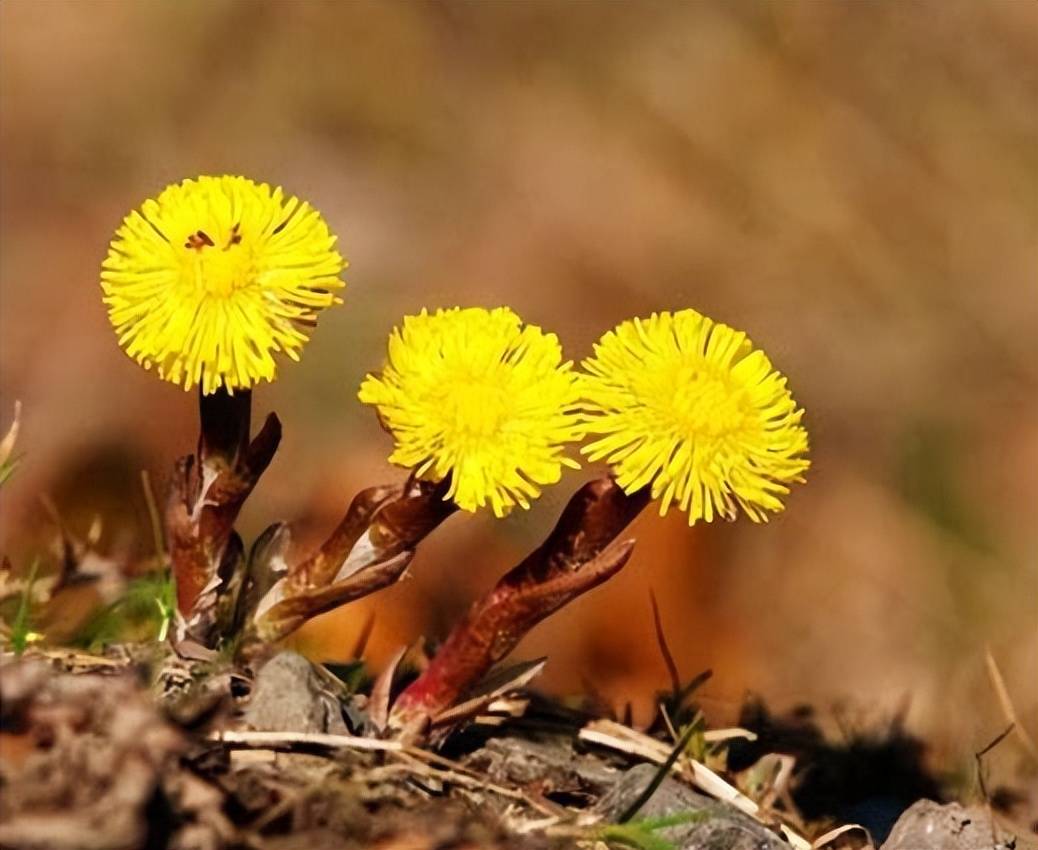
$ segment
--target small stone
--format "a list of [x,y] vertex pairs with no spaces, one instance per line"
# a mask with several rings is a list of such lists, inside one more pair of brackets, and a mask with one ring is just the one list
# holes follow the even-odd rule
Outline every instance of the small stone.
[[[666,777],[632,821],[671,815],[688,815],[697,818],[689,822],[659,830],[655,834],[671,843],[676,850],[789,850],[788,844],[757,821],[729,804],[702,795],[675,779]],[[620,817],[652,781],[658,769],[655,765],[643,764],[629,769],[595,808],[610,821]]]
[[466,757],[466,764],[486,774],[491,780],[500,784],[528,787],[539,786],[540,793],[559,792],[599,797],[615,785],[622,772],[593,755],[577,752],[569,735],[535,737],[497,737],[489,739],[484,746]]
[[895,824],[881,850],[1012,850],[1018,846],[1017,841],[994,824],[986,810],[979,807],[966,808],[957,803],[943,805],[930,800],[919,800],[903,813]]
[[339,703],[335,696],[324,689],[310,662],[296,652],[286,651],[280,653],[264,665],[258,672],[250,701],[244,715],[245,722],[257,731],[347,734],[347,729],[343,720]]

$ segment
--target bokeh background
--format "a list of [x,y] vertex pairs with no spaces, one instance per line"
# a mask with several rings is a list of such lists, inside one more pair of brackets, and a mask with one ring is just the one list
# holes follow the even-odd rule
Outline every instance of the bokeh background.
[[[983,662],[989,647],[1027,729],[1038,734],[1038,355],[1038,4],[1024,0],[894,2],[156,2],[6,0],[0,7],[0,392],[5,423],[17,398],[25,404],[21,469],[3,493],[1,548],[23,564],[52,533],[39,496],[48,494],[74,529],[104,516],[103,547],[130,553],[151,547],[139,470],[160,481],[195,441],[195,399],[138,368],[118,348],[99,297],[98,267],[121,216],[169,183],[202,173],[237,172],[285,186],[324,212],[350,261],[345,306],[325,314],[302,361],[254,394],[258,415],[276,409],[287,426],[284,444],[240,524],[247,538],[275,519],[293,519],[301,546],[330,529],[357,488],[402,475],[385,463],[390,441],[354,396],[362,375],[380,365],[386,336],[401,315],[427,306],[504,304],[560,334],[571,358],[584,357],[599,334],[627,316],[689,306],[748,331],[789,377],[814,440],[811,479],[790,498],[787,512],[763,528],[745,521],[687,529],[682,515],[638,520],[639,547],[626,572],[535,631],[516,655],[552,655],[541,685],[560,694],[594,689],[644,722],[667,677],[653,634],[649,589],[656,591],[667,636],[684,676],[713,667],[702,701],[713,724],[730,722],[750,689],[779,709],[803,702],[862,726],[902,714],[946,769],[960,769],[1007,724]],[[509,519],[456,516],[422,548],[407,582],[308,627],[294,642],[320,659],[347,655],[369,610],[377,616],[367,655],[375,665],[420,635],[442,636],[450,620],[543,535],[584,470]],[[1015,739],[1000,746],[996,770],[1012,771],[1019,755]]]

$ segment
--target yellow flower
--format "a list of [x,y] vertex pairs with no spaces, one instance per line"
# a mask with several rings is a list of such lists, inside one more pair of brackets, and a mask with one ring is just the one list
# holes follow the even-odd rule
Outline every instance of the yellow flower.
[[595,354],[583,363],[582,385],[586,431],[599,437],[581,450],[593,461],[606,459],[613,465],[618,483],[630,494],[650,484],[653,498],[659,498],[661,516],[675,500],[688,515],[689,524],[719,516],[734,520],[739,506],[754,521],[766,521],[768,511],[779,512],[790,482],[801,481],[807,468],[808,435],[800,423],[802,416],[780,375],[763,352],[754,349],[745,334],[689,310],[626,321],[605,335],[595,347]]
[[296,361],[320,310],[342,301],[331,293],[344,285],[338,276],[346,264],[334,247],[336,241],[318,211],[277,189],[238,176],[201,177],[170,186],[127,216],[111,244],[100,275],[105,302],[122,348],[146,368],[156,367],[160,377],[189,389],[199,383],[204,393],[248,388],[262,379],[273,380],[277,372],[273,353],[281,351]]
[[448,496],[463,510],[472,511],[489,503],[498,517],[517,504],[525,508],[540,492],[539,486],[558,482],[562,466],[579,466],[563,455],[563,444],[580,437],[574,407],[579,397],[570,362],[563,363],[558,337],[526,324],[510,309],[456,308],[406,317],[389,339],[387,363],[380,376],[368,375],[359,390],[360,401],[376,406],[380,419],[396,442],[390,462],[417,470],[415,474],[437,481],[451,475]]

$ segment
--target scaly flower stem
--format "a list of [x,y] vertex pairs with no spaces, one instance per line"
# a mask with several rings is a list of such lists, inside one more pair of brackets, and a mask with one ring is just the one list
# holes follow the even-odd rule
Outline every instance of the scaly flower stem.
[[255,439],[249,441],[251,393],[243,390],[232,395],[222,388],[211,394],[199,394],[201,432],[196,456],[183,457],[176,466],[166,518],[172,568],[177,588],[177,608],[191,637],[209,648],[219,639],[218,623],[233,613],[234,599],[242,580],[239,569],[242,546],[232,527],[242,506],[270,462],[280,440],[281,428],[276,415],[270,414]]
[[412,479],[403,485],[368,488],[356,496],[338,527],[314,554],[296,565],[265,594],[252,611],[245,614],[253,619],[245,638],[245,651],[256,640],[267,643],[284,637],[308,619],[392,584],[403,575],[419,542],[457,510],[455,503],[443,498],[450,482],[433,483]]
[[421,736],[431,722],[481,679],[491,667],[505,657],[536,624],[572,600],[611,577],[625,565],[633,549],[634,540],[616,541],[619,536],[650,500],[646,489],[627,496],[611,477],[589,482],[573,496],[547,540],[520,564],[504,576],[490,592],[472,606],[465,618],[456,625],[425,671],[398,697],[389,722],[403,738],[412,740]]

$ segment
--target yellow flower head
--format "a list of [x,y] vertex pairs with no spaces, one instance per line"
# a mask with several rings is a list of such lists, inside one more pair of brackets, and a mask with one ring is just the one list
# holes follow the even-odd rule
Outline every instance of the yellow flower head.
[[199,383],[206,395],[224,386],[228,391],[249,388],[260,380],[273,380],[277,372],[273,353],[281,351],[296,361],[320,310],[341,301],[331,293],[344,285],[338,276],[346,264],[334,247],[336,241],[318,211],[277,189],[235,176],[202,177],[170,186],[127,216],[118,230],[102,267],[101,282],[111,321],[126,352],[147,368],[156,367],[160,377],[189,389]]
[[689,309],[624,322],[596,343],[594,356],[584,362],[582,381],[586,431],[599,437],[582,449],[594,461],[605,459],[612,463],[619,484],[630,494],[650,484],[653,498],[659,498],[662,515],[675,500],[688,514],[690,524],[719,516],[734,520],[739,506],[754,521],[766,521],[768,511],[779,512],[790,482],[800,481],[810,462],[804,457],[808,447],[807,433],[800,423],[803,411],[798,409],[782,378],[762,351],[754,350],[746,335]]
[[376,406],[382,423],[395,439],[395,449],[389,461],[415,470],[418,475],[437,481],[451,475],[448,496],[463,510],[472,511],[489,503],[498,517],[517,504],[525,508],[540,492],[539,486],[558,482],[562,466],[579,466],[563,455],[563,444],[580,436],[574,407],[579,397],[571,362],[562,363],[562,350],[556,336],[526,324],[510,309],[455,308],[406,317],[389,339],[387,363],[380,376],[368,375],[360,387],[360,401]]

